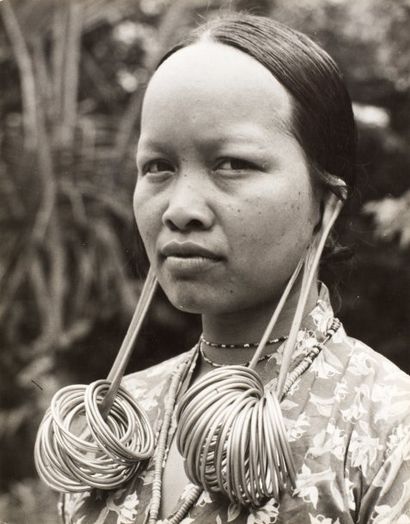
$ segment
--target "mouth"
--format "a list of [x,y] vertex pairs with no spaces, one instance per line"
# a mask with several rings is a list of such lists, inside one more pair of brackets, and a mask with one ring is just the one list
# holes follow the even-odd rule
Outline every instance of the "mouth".
[[195,259],[207,259],[215,261],[220,261],[223,257],[214,251],[192,242],[181,242],[171,241],[164,245],[160,251],[161,255],[165,258]]
[[214,251],[192,242],[179,242],[171,241],[163,246],[160,252],[164,262],[165,267],[176,276],[181,277],[191,277],[214,268],[223,260],[223,257]]

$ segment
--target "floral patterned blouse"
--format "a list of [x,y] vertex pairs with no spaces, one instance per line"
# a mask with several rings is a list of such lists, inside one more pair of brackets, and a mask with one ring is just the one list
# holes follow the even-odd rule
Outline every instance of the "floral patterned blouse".
[[[183,524],[275,524],[337,524],[360,523],[385,524],[410,524],[410,378],[382,356],[360,342],[347,336],[342,326],[303,375],[299,377],[281,403],[289,440],[297,470],[296,489],[293,493],[284,492],[278,504],[271,500],[258,509],[244,509],[221,496],[204,492],[182,520]],[[152,458],[134,479],[122,488],[107,492],[95,490],[84,493],[63,495],[60,502],[60,513],[65,524],[129,524],[146,522],[151,496],[154,462]],[[123,384],[146,410],[157,436],[161,427],[165,401],[169,388],[171,377],[177,366],[188,361],[192,373],[198,352],[194,349],[151,368],[125,377]],[[333,314],[326,289],[323,285],[317,305],[304,320],[293,357],[294,368],[312,346],[322,339]],[[273,378],[265,387],[274,387],[283,347],[264,364]],[[181,495],[175,512],[192,486],[188,485]],[[180,395],[189,386],[189,372],[180,391]],[[169,436],[170,442],[177,424],[174,419]]]

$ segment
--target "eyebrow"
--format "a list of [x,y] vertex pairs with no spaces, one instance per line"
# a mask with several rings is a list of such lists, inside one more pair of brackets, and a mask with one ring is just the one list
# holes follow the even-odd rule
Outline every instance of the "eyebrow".
[[[259,145],[266,144],[266,134],[259,130],[257,126],[251,126],[247,124],[225,131],[215,134],[215,130],[210,131],[202,136],[202,142],[205,147],[210,149],[227,143],[235,145]],[[141,134],[136,147],[136,151],[141,148],[166,151],[169,147],[168,142],[160,140],[155,136],[149,136],[144,138]],[[296,138],[287,125],[283,122],[275,122],[279,131],[295,139]]]

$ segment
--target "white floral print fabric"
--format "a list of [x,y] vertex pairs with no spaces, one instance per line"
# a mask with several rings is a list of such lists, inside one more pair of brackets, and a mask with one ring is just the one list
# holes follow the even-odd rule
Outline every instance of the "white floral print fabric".
[[[184,517],[183,524],[342,524],[359,523],[382,524],[410,524],[410,378],[394,365],[362,343],[347,336],[341,327],[314,361],[310,368],[296,381],[281,404],[290,443],[297,469],[296,488],[293,493],[284,492],[279,502],[269,501],[261,508],[245,509],[232,503],[221,495],[204,492]],[[152,458],[127,485],[113,492],[92,491],[80,494],[64,495],[60,505],[63,522],[67,524],[141,524],[145,522],[150,503],[154,464]],[[191,351],[146,370],[125,377],[124,385],[146,410],[157,436],[162,423],[163,409],[173,371],[183,362],[191,361],[191,373],[195,364],[196,350]],[[326,287],[322,286],[319,300],[315,308],[304,320],[293,359],[294,367],[317,341],[322,341],[329,321],[333,316]],[[281,349],[265,363],[264,375],[269,377],[266,387],[274,387],[281,356]],[[189,491],[189,485],[180,496],[180,505]],[[189,383],[189,373],[185,380],[185,390]]]

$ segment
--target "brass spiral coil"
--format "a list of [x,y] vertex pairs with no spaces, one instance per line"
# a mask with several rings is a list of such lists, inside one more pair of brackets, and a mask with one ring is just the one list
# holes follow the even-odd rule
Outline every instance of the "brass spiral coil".
[[106,380],[99,380],[87,385],[72,385],[61,389],[55,394],[38,430],[34,451],[35,464],[39,475],[50,488],[62,492],[83,492],[93,488],[108,490],[117,488],[133,476],[137,471],[143,461],[152,456],[154,448],[154,435],[146,414],[132,397],[120,384],[135,341],[154,293],[157,282],[152,268],[148,275],[130,325],[112,368]]
[[[177,446],[185,461],[186,472],[191,481],[211,492],[222,492],[233,502],[245,506],[259,507],[270,498],[278,500],[282,490],[295,486],[295,468],[278,399],[282,398],[292,355],[312,284],[328,234],[342,207],[342,202],[334,195],[330,195],[326,204],[320,229],[288,282],[249,366],[226,366],[209,372],[184,394],[177,412],[178,423]],[[299,298],[287,341],[283,350],[283,357],[276,392],[264,391],[262,380],[254,369],[303,265],[303,273]]]
[[[283,394],[291,357],[312,283],[327,236],[343,204],[332,194],[325,208],[321,229],[291,277],[253,357],[249,366],[228,366],[211,371],[186,392],[178,408],[177,447],[184,458],[188,477],[196,484],[211,492],[222,492],[233,502],[246,506],[261,506],[269,497],[278,500],[282,489],[295,485],[295,469],[278,400]],[[69,386],[56,393],[39,429],[35,446],[35,463],[40,477],[53,489],[64,492],[83,492],[92,488],[115,489],[137,473],[140,463],[152,455],[154,444],[153,433],[145,413],[120,384],[135,340],[155,290],[156,280],[151,268],[129,329],[107,379],[94,382],[88,386],[82,385]],[[261,379],[254,368],[303,265],[304,269],[300,295],[289,335],[284,350],[276,393],[265,391]],[[74,427],[79,419],[85,419],[86,429],[77,434]],[[158,486],[155,507],[159,508],[161,491]]]
[[233,502],[246,506],[261,506],[268,498],[278,499],[281,487],[290,484],[294,486],[295,470],[289,445],[285,437],[286,433],[280,411],[279,403],[274,393],[264,390],[263,384],[258,374],[252,369],[242,366],[228,366],[210,372],[184,395],[177,412],[178,425],[177,446],[185,461],[186,472],[191,481],[209,491],[223,493]]
[[[87,385],[74,385],[63,388],[54,395],[50,406],[43,419],[36,439],[34,456],[37,470],[41,478],[54,490],[66,492],[83,492],[91,488],[108,489],[116,488],[133,476],[137,471],[142,461],[150,457],[153,450],[154,438],[149,422],[145,414],[127,391],[121,386],[117,393],[114,403],[105,421],[99,410],[103,399],[110,385],[109,381],[99,380]],[[85,418],[86,428],[81,430],[81,435],[76,435],[75,426],[81,418]]]

